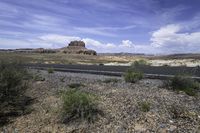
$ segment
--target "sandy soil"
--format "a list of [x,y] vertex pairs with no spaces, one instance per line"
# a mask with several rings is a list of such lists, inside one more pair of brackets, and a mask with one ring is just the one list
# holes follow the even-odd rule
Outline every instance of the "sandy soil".
[[172,59],[170,60],[149,60],[148,62],[153,66],[161,66],[165,65],[172,66],[184,66],[193,67],[200,66],[200,60],[188,59],[179,59],[181,60],[177,59]]

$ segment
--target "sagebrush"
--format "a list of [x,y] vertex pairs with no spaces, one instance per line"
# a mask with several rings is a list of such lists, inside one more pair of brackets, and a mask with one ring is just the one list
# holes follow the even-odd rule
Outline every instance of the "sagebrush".
[[54,69],[53,68],[49,68],[47,69],[48,73],[54,73]]
[[28,84],[27,85],[29,77],[26,70],[21,67],[21,65],[16,63],[0,62],[0,126],[6,123],[8,119],[8,118],[11,114],[15,114],[15,116],[20,115],[25,113],[26,105],[28,105],[30,98],[25,96],[25,92],[27,88]]
[[171,82],[171,86],[173,90],[179,91],[183,91],[187,94],[191,96],[195,96],[199,90],[200,86],[200,84],[189,76],[185,75],[177,75],[173,78],[172,78]]
[[96,96],[93,95],[86,92],[81,92],[80,90],[74,89],[70,89],[67,91],[63,92],[62,96],[63,102],[63,108],[64,122],[68,122],[72,120],[79,119],[83,119],[88,121],[89,122],[94,121],[98,112],[99,112],[97,106],[97,100]]
[[131,66],[134,67],[145,65],[149,65],[147,61],[143,59],[139,59],[141,60],[137,60],[132,63]]
[[142,79],[144,74],[142,72],[135,70],[130,69],[126,71],[124,75],[124,77],[125,81],[130,83],[134,83]]
[[150,109],[150,103],[146,101],[143,101],[138,103],[140,110],[144,112],[148,112]]

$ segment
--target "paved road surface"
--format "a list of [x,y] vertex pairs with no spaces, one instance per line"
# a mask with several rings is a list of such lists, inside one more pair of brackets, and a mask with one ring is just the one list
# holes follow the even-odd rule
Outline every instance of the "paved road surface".
[[[131,67],[125,66],[109,66],[91,65],[69,65],[51,64],[26,64],[25,66],[27,67],[43,69],[53,68],[58,71],[73,72],[77,72],[99,74],[116,76],[120,76]],[[137,69],[143,72],[144,72],[145,75],[153,77],[155,76],[156,79],[157,75],[159,77],[172,77],[177,74],[187,74],[197,78],[198,79],[200,79],[200,67],[189,67],[181,66],[177,67],[161,66],[138,66]]]

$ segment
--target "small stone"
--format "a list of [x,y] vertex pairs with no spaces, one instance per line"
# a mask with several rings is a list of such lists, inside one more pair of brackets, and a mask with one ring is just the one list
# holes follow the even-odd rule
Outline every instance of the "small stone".
[[174,121],[170,120],[169,121],[170,123],[174,123]]
[[140,124],[136,124],[134,129],[135,129],[136,132],[145,132],[147,130],[143,127],[144,126]]
[[165,124],[161,124],[160,127],[161,128],[165,128],[167,126]]
[[177,127],[173,125],[172,124],[168,130],[171,132],[175,131],[177,128]]

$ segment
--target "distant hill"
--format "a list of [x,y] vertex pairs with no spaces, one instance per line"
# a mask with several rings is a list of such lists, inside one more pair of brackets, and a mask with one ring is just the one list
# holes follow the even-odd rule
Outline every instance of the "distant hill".
[[152,58],[157,59],[155,58],[160,59],[200,59],[200,53],[183,53],[179,54],[177,54],[163,55],[155,56]]
[[96,51],[89,49],[88,50],[85,46],[85,43],[82,41],[73,41],[69,43],[68,46],[58,49],[51,49],[37,48],[35,49],[31,48],[27,48],[11,49],[0,49],[0,52],[8,52],[25,53],[57,53],[59,52],[69,54],[78,54],[93,55],[97,55]]

